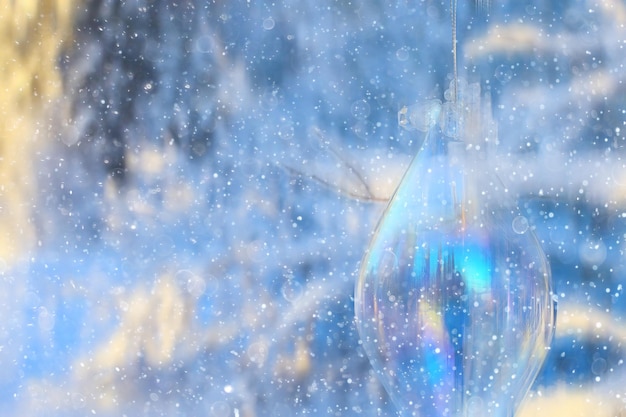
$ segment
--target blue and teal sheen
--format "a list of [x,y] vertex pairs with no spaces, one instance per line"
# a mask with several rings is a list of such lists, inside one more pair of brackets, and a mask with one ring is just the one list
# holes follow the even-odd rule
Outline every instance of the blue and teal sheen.
[[486,163],[492,126],[480,117],[480,95],[476,100],[476,85],[472,85],[472,99],[446,103],[424,119],[432,120],[425,142],[401,182],[378,225],[362,264],[355,292],[357,323],[363,347],[382,383],[403,416],[438,417],[512,417],[528,391],[542,364],[553,334],[554,320],[549,267],[540,245],[531,230],[513,230],[513,219],[520,215],[508,192]]

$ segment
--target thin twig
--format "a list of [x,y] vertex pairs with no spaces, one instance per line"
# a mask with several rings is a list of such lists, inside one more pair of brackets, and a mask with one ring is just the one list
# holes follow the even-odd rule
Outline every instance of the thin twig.
[[319,139],[321,143],[327,147],[330,152],[336,159],[342,163],[342,165],[355,175],[358,180],[365,189],[368,195],[373,199],[375,198],[374,195],[362,174],[350,163],[344,158],[340,154],[332,145],[332,144],[324,142],[324,138],[322,133],[320,129],[315,128],[315,132]]
[[306,173],[294,167],[281,163],[280,166],[294,176],[298,176],[308,178],[334,191],[339,191],[339,193],[355,200],[373,202],[388,202],[389,200],[385,198],[377,197],[367,190],[369,195],[365,196],[361,193],[358,193],[337,185],[331,183],[327,180],[322,178],[315,174]]
[[364,192],[360,192],[354,191],[343,185],[338,185],[314,173],[305,172],[293,166],[282,163],[278,164],[291,174],[309,178],[330,189],[337,190],[342,194],[354,199],[363,201],[382,202],[388,202],[387,198],[377,197],[372,191],[369,185],[359,169],[358,169],[351,163],[331,144],[325,140],[323,133],[320,129],[316,128],[314,130],[319,142],[320,147],[326,149],[335,160],[339,161],[343,170],[348,170],[357,180]]

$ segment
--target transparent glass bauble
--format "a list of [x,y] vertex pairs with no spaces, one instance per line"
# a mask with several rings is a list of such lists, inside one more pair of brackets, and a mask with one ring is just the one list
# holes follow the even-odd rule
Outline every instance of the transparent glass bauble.
[[[543,362],[554,331],[554,307],[552,302],[549,265],[538,241],[490,163],[489,147],[497,140],[497,131],[490,117],[490,102],[480,94],[480,85],[460,83],[447,92],[445,104],[436,99],[399,113],[400,122],[404,127],[427,131],[427,138],[396,191],[381,219],[363,261],[355,293],[357,323],[363,346],[378,376],[403,416],[440,417],[511,417],[527,393]],[[451,91],[458,91],[456,100],[450,100]]]

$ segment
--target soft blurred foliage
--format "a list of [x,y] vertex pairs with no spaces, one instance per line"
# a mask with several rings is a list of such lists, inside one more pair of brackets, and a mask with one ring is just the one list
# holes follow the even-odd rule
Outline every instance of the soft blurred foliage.
[[[353,323],[354,275],[384,203],[423,137],[399,130],[398,109],[443,94],[451,71],[448,1],[312,1],[252,2],[193,0],[10,0],[0,4],[0,315],[0,413],[23,416],[122,415],[299,416],[393,416],[394,410],[363,354]],[[500,153],[495,159],[551,260],[558,304],[557,334],[545,367],[521,415],[621,416],[626,408],[625,333],[626,166],[623,38],[626,25],[626,5],[621,0],[509,1],[478,7],[463,1],[459,13],[460,74],[490,91],[499,131]]]
[[2,227],[0,234],[0,257],[5,263],[13,264],[13,259],[23,255],[22,251],[30,246],[34,237],[33,225],[29,215],[34,184],[33,165],[33,155],[37,148],[38,131],[46,129],[46,124],[41,119],[51,101],[57,98],[61,91],[61,80],[57,65],[62,46],[71,40],[73,15],[76,2],[59,0],[4,1],[0,8],[0,83],[2,90],[0,98],[0,155],[2,162],[0,169],[0,223]]

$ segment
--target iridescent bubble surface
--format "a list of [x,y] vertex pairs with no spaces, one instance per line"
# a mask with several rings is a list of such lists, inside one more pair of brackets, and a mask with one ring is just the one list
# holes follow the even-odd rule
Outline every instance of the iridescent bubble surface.
[[526,227],[523,233],[518,211],[498,177],[491,174],[486,162],[488,145],[496,133],[493,123],[482,109],[479,85],[460,84],[457,102],[446,101],[441,107],[427,105],[431,112],[422,118],[405,109],[401,120],[417,120],[419,130],[426,119],[436,116],[421,150],[415,158],[381,219],[363,262],[355,293],[357,322],[363,346],[377,374],[402,415],[426,417],[512,416],[528,391],[542,364],[553,334],[554,312],[551,298],[550,271],[544,254],[532,230]]

